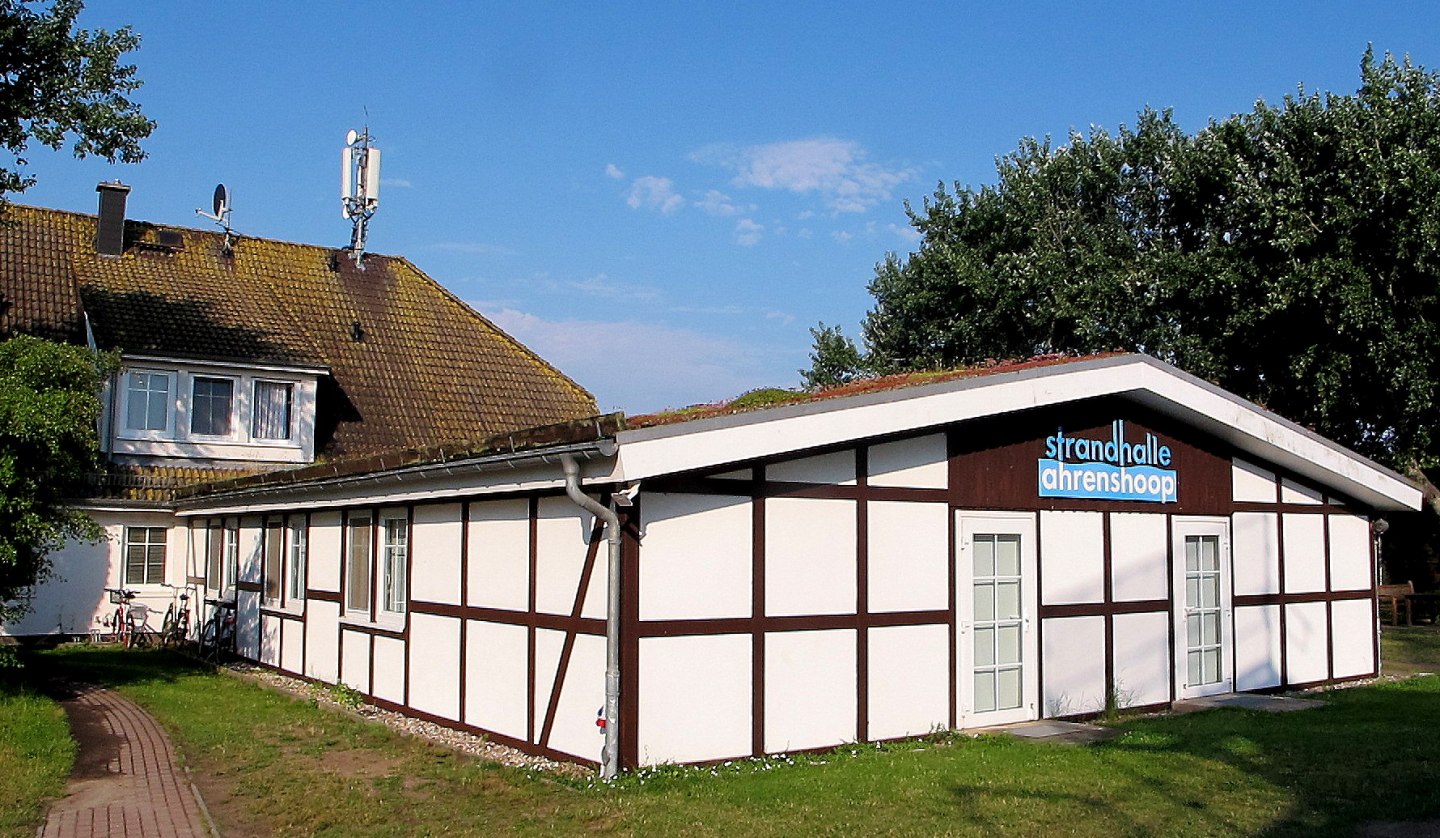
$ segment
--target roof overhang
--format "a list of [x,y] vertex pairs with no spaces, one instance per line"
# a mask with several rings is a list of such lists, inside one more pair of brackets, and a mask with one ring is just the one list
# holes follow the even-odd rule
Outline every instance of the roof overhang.
[[139,364],[157,364],[235,369],[248,371],[277,372],[316,376],[330,375],[329,367],[314,365],[293,365],[270,362],[262,362],[193,358],[147,354],[134,354],[121,352],[120,357],[122,362],[128,365]]

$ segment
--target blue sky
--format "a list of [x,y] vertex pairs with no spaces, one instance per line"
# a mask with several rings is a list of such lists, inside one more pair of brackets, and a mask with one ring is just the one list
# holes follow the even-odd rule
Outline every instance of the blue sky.
[[865,287],[884,254],[914,246],[902,202],[919,203],[939,182],[992,183],[995,161],[1022,138],[1131,123],[1143,106],[1170,107],[1187,129],[1305,88],[1353,93],[1366,44],[1440,68],[1440,6],[1418,2],[852,3],[576,4],[91,2],[80,20],[87,27],[133,26],[142,36],[139,100],[158,125],[142,165],[118,166],[38,152],[30,156],[39,181],[19,202],[94,212],[96,181],[118,178],[132,185],[130,217],[201,228],[215,182],[232,189],[235,228],[244,234],[338,246],[348,243],[349,226],[339,213],[338,159],[345,132],[368,123],[385,160],[380,209],[371,226],[370,251],[403,255],[594,392],[602,409],[639,412],[729,398],[757,386],[797,386],[816,321],[843,325],[853,336],[871,301]]

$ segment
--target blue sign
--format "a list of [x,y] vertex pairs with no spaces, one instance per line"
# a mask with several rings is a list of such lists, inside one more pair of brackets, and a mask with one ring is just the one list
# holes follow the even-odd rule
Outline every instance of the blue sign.
[[1066,436],[1062,428],[1045,440],[1045,457],[1038,460],[1038,489],[1040,497],[1116,500],[1168,503],[1177,501],[1178,483],[1177,471],[1163,468],[1172,464],[1172,451],[1152,434],[1146,433],[1142,441],[1133,443],[1125,439],[1123,419],[1112,422],[1110,439],[1077,438]]

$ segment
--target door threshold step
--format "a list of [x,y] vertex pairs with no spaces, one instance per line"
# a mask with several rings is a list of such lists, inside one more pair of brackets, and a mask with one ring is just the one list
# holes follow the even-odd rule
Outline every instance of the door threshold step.
[[1174,702],[1173,711],[1177,713],[1186,713],[1226,707],[1267,712],[1291,712],[1322,706],[1324,702],[1312,699],[1305,699],[1274,695],[1264,695],[1248,693],[1232,693],[1192,699],[1188,699]]
[[978,733],[1001,734],[1030,739],[1037,739],[1059,744],[1086,744],[1108,740],[1119,735],[1120,731],[1092,724],[1053,720],[1038,720],[976,729],[971,732]]

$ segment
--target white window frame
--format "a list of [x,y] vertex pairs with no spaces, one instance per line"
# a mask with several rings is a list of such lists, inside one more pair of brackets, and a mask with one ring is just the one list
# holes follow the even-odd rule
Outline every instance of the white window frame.
[[375,576],[377,609],[384,615],[394,618],[403,618],[408,606],[408,573],[410,546],[410,528],[408,515],[404,513],[396,514],[382,515],[380,531],[380,561]]
[[308,523],[302,515],[297,519],[288,521],[286,525],[285,550],[285,578],[284,603],[298,608],[302,607],[306,599],[308,552]]
[[[295,447],[298,434],[298,412],[297,382],[291,380],[258,376],[251,377],[247,376],[244,380],[248,382],[248,408],[245,412],[246,438],[251,444],[283,447]],[[256,392],[260,384],[281,385],[289,390],[289,420],[285,437],[278,438],[257,436],[255,432],[255,423],[258,405]]]
[[[344,584],[342,592],[345,615],[353,618],[357,617],[369,621],[371,617],[371,608],[375,576],[374,565],[376,517],[368,511],[351,515],[345,523]],[[351,595],[355,588],[353,579],[356,568],[355,541],[357,530],[362,525],[366,528],[363,560],[367,577],[364,589],[367,594],[367,600],[362,607],[353,607],[351,600]]]
[[[279,607],[283,601],[284,593],[284,570],[286,557],[285,540],[285,528],[283,520],[270,519],[263,522],[261,528],[261,601],[264,606],[272,608]],[[274,594],[271,594],[272,581]]]
[[[164,582],[167,569],[168,555],[168,531],[165,527],[133,526],[127,525],[124,529],[121,569],[122,587],[141,585],[158,585]],[[130,580],[130,550],[134,545],[149,548],[158,546],[161,550],[160,567],[156,578],[150,578],[148,554],[142,566],[141,581]],[[142,531],[145,535],[145,540],[137,542],[131,537],[136,531]],[[160,533],[159,542],[148,539],[156,530]]]
[[[247,412],[240,409],[243,396],[242,377],[209,373],[194,373],[189,376],[190,381],[187,417],[189,423],[188,436],[193,439],[204,440],[234,440],[248,437],[248,428],[245,437],[241,437],[239,433],[241,420]],[[231,386],[229,417],[229,432],[225,434],[212,434],[202,433],[195,430],[196,412],[196,387],[202,381],[229,381]]]
[[[124,369],[120,374],[119,389],[120,393],[118,415],[115,422],[120,437],[127,439],[162,440],[174,438],[177,418],[178,384],[178,376],[176,372],[149,368],[138,367]],[[167,383],[168,401],[166,415],[166,426],[162,429],[136,429],[128,427],[128,421],[131,396],[129,377],[135,373],[165,377]]]
[[222,598],[228,593],[233,599],[238,578],[239,560],[239,539],[240,531],[238,523],[234,524],[227,523],[223,526],[221,568],[222,575],[220,591]]

